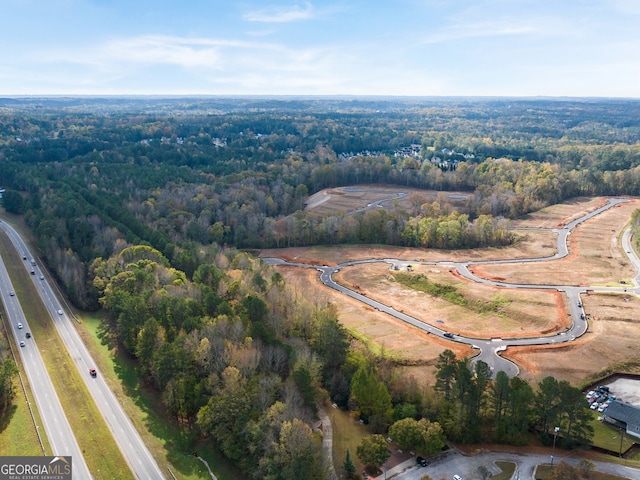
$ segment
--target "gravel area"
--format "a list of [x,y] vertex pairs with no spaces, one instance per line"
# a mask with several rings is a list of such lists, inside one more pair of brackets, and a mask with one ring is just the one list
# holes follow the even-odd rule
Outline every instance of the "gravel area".
[[608,384],[607,385],[610,389],[611,394],[616,396],[617,399],[640,408],[640,380],[636,380],[623,378],[619,378]]

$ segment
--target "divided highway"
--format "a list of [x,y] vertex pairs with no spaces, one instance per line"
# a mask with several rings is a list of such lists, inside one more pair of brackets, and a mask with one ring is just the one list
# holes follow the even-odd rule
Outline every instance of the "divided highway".
[[[29,326],[17,297],[12,294],[14,290],[3,260],[0,255],[0,297],[4,305],[11,331],[18,346],[20,356],[52,451],[46,451],[45,455],[72,456],[72,470],[75,478],[92,478],[86,463],[62,408],[61,404],[48,374],[34,338],[26,339],[26,332],[30,331]],[[23,341],[24,347],[20,346]]]
[[[470,265],[478,265],[551,261],[568,256],[568,237],[578,225],[627,200],[620,198],[610,198],[605,205],[569,223],[561,229],[550,229],[557,234],[556,254],[547,257],[458,262],[449,261],[429,262],[412,261],[393,259],[374,259],[348,262],[334,266],[319,266],[285,261],[279,258],[262,258],[271,265],[284,265],[318,269],[320,273],[320,279],[327,286],[382,312],[393,316],[424,331],[448,340],[466,344],[479,351],[473,361],[481,360],[487,363],[494,373],[501,370],[511,376],[516,376],[519,372],[517,365],[501,356],[501,352],[512,346],[539,345],[562,343],[572,341],[585,333],[588,327],[584,310],[579,296],[589,290],[600,292],[627,292],[640,293],[640,261],[631,248],[630,230],[625,231],[623,237],[623,247],[638,272],[634,280],[634,285],[627,287],[585,287],[560,285],[514,284],[485,279],[472,274],[469,270]],[[572,324],[568,329],[553,336],[547,336],[523,338],[477,338],[454,335],[432,324],[406,314],[381,302],[372,299],[356,291],[339,284],[333,280],[332,275],[343,268],[358,264],[385,262],[398,269],[406,269],[408,265],[434,265],[456,269],[463,276],[475,282],[512,289],[546,289],[559,291],[567,295],[569,301]]]
[[[31,278],[59,333],[73,361],[78,368],[87,387],[103,416],[132,471],[137,478],[146,480],[165,479],[160,468],[141,438],[131,421],[99,372],[96,377],[89,376],[89,368],[95,368],[95,363],[67,313],[68,309],[62,305],[37,265],[32,265],[31,259],[35,258],[29,251],[26,244],[14,228],[4,222],[0,222],[0,227],[6,232],[16,249],[23,258],[25,267],[29,272],[33,271]],[[44,390],[46,382],[51,383],[37,348],[35,338],[18,338],[16,325],[22,322],[25,332],[28,327],[17,298],[10,295],[13,289],[4,264],[0,260],[0,286],[3,303],[7,306],[7,313],[16,339],[25,341],[25,347],[19,347],[37,404],[55,455],[73,455],[74,478],[81,479],[92,478],[72,433],[54,390]],[[57,403],[59,409],[51,413],[46,407],[50,403]],[[63,434],[58,432],[58,424],[67,424]]]

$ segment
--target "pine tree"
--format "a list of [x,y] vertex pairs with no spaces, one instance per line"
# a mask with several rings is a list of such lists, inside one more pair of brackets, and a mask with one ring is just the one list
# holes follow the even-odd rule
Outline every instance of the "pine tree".
[[349,449],[347,449],[345,461],[343,465],[343,469],[345,473],[347,479],[351,479],[354,478],[356,472],[356,468],[351,458],[351,457]]

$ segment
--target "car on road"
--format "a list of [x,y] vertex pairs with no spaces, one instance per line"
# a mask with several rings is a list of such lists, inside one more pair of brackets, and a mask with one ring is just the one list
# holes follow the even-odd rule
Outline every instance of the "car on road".
[[454,335],[453,334],[449,332],[445,332],[444,335],[445,337],[450,338],[454,338]]
[[424,467],[425,467],[428,465],[428,461],[424,458],[420,456],[417,456],[416,459],[416,463],[421,466]]
[[14,296],[15,295],[14,291],[11,291],[9,292],[10,296]]
[[22,323],[18,323],[17,326],[18,329],[22,329],[23,328],[23,324]]
[[44,276],[42,275],[40,275],[40,280],[44,280]]
[[31,336],[30,332],[26,332],[25,336],[27,339],[31,338]]
[[63,315],[63,311],[60,309],[56,312],[60,315]]
[[20,341],[20,347],[25,347],[25,345],[26,345],[24,341]]
[[90,376],[94,377],[98,376],[97,375],[96,369],[92,367],[92,368],[89,369]]
[[453,480],[463,480],[462,477],[456,474],[456,475],[453,476]]

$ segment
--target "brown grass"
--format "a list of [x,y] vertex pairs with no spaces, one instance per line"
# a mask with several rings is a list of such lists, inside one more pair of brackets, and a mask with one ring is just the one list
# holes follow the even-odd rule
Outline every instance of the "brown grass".
[[[496,295],[506,296],[510,303],[502,315],[477,313],[405,287],[391,280],[388,263],[344,267],[335,278],[347,285],[357,284],[368,295],[426,322],[445,321],[435,325],[464,335],[484,337],[500,336],[505,337],[529,336],[556,332],[569,326],[568,308],[563,294],[539,289],[516,291],[471,283],[460,277],[454,270],[444,267],[414,265],[414,272],[426,274],[430,280],[454,285],[467,298],[491,298]],[[520,365],[522,376],[537,379],[549,375],[578,384],[592,377],[595,373],[639,357],[635,341],[640,330],[636,319],[640,301],[635,295],[583,295],[584,310],[591,315],[588,333],[569,345],[510,349],[504,354]],[[631,202],[615,207],[578,227],[570,236],[570,256],[565,259],[535,264],[510,263],[505,265],[486,265],[473,267],[476,273],[485,277],[530,284],[621,285],[618,281],[631,279],[635,273],[620,246],[620,235],[640,201],[631,198]],[[338,307],[341,321],[349,328],[401,358],[408,365],[405,369],[426,384],[433,381],[433,365],[441,351],[449,347],[459,355],[471,355],[472,349],[419,332],[415,329],[321,285],[316,271],[282,267],[281,271],[292,281],[304,281],[307,289],[318,296],[320,291]],[[552,255],[555,251],[556,236],[552,231],[516,230],[522,240],[509,248],[466,251],[448,251],[376,246],[313,247],[263,251],[260,256],[277,256],[307,263],[334,265],[356,260],[394,258],[416,261],[455,261],[535,257]],[[557,228],[604,204],[604,198],[574,200],[542,210],[513,223],[514,228]]]

